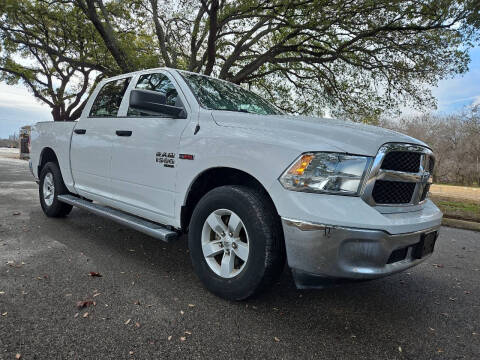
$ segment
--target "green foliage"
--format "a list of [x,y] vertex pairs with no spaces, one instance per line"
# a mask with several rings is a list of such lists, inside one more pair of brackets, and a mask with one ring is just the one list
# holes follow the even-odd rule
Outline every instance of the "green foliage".
[[[178,0],[174,2],[166,0],[66,0],[3,0],[0,4],[0,70],[4,81],[26,83],[42,101],[49,102],[58,90],[55,84],[43,86],[38,80],[48,73],[58,81],[69,66],[77,75],[88,70],[97,77],[159,66],[167,66],[210,74],[240,84],[245,84],[268,98],[285,111],[319,115],[329,112],[358,121],[377,123],[382,114],[393,114],[402,106],[409,105],[420,109],[435,106],[435,101],[428,89],[440,80],[468,70],[468,49],[479,40],[480,14],[478,1],[436,0],[415,1],[409,0],[359,0],[334,2],[330,0]],[[64,90],[78,91],[78,76],[71,76]],[[48,64],[46,71],[42,63]]]

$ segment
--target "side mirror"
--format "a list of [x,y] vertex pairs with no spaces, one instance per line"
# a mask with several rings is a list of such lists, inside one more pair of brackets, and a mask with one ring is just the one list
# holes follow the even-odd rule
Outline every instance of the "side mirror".
[[158,92],[149,90],[133,89],[135,90],[131,90],[129,104],[131,108],[147,113],[154,116],[155,115],[162,114],[171,116],[174,118],[179,118],[183,119],[187,117],[187,115],[183,107],[172,106],[170,105],[166,105],[166,97],[162,94]]

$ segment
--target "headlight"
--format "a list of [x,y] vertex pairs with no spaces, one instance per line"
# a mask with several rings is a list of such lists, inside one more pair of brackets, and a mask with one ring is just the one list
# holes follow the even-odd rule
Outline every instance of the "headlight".
[[326,153],[319,152],[303,154],[282,174],[279,180],[286,189],[297,191],[310,192],[326,193],[346,195],[358,195],[362,185],[364,176],[369,166],[372,159],[371,157],[350,155],[339,153]]

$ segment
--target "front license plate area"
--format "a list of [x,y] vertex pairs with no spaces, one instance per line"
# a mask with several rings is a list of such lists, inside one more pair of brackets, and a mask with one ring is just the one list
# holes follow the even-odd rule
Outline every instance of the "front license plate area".
[[421,235],[421,239],[419,243],[418,243],[413,247],[412,256],[415,259],[420,259],[433,252],[435,244],[437,237],[437,231],[432,232],[426,233]]

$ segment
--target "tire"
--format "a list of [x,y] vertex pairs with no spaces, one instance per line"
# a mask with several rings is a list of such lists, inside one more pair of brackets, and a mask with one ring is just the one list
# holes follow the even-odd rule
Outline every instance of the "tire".
[[280,219],[269,199],[259,191],[243,186],[223,186],[214,189],[207,193],[199,202],[193,212],[189,228],[189,249],[194,270],[207,289],[218,296],[230,300],[243,300],[258,294],[275,281],[283,270],[285,262],[285,252],[283,232]]
[[39,191],[40,202],[44,213],[49,217],[64,217],[68,215],[72,209],[72,205],[67,204],[59,201],[57,197],[60,195],[69,193],[65,185],[59,168],[57,164],[53,162],[48,162],[42,169],[40,174]]

